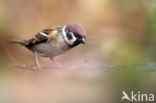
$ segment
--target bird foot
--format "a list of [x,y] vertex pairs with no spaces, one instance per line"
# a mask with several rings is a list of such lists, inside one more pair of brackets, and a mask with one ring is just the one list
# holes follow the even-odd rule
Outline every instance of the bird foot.
[[64,65],[54,59],[51,59],[56,66],[60,68],[64,67]]
[[42,65],[29,64],[16,64],[12,66],[15,68],[27,69],[38,70],[42,71],[43,70],[41,66]]

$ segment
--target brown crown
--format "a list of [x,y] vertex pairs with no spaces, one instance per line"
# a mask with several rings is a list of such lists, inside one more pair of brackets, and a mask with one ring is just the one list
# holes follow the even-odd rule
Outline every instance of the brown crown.
[[67,24],[67,25],[65,29],[66,31],[70,31],[74,33],[76,33],[80,36],[83,37],[87,36],[86,35],[85,29],[79,24],[75,23],[71,23]]

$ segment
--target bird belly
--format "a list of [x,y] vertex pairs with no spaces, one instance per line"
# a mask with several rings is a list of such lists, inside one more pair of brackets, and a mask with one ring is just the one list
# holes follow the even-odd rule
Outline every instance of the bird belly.
[[52,58],[59,55],[63,53],[69,49],[70,49],[69,46],[65,45],[60,45],[62,46],[58,45],[53,45],[45,43],[39,43],[41,44],[34,45],[34,46],[30,48],[33,52],[35,52],[40,56],[48,57]]

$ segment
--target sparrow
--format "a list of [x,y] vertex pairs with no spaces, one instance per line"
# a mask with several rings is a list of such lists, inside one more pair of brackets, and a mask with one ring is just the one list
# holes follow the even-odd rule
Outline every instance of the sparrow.
[[25,47],[34,53],[35,55],[36,64],[39,70],[42,70],[40,63],[39,64],[38,56],[46,57],[51,59],[52,60],[56,63],[59,64],[54,59],[54,57],[59,55],[69,50],[74,47],[78,46],[80,44],[85,44],[86,35],[86,31],[85,30],[80,24],[74,23],[70,23],[66,25],[55,26],[44,29],[34,35],[30,38],[25,40],[13,40],[9,41],[12,43],[16,43],[21,45]]

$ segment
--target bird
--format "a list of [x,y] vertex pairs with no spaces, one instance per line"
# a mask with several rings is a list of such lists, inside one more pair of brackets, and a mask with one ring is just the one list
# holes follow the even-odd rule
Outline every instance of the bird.
[[50,58],[52,60],[57,64],[60,64],[54,60],[54,56],[55,57],[62,54],[67,51],[73,48],[74,47],[78,46],[80,44],[85,44],[86,36],[86,32],[84,28],[81,24],[75,23],[69,23],[65,25],[60,25],[49,27],[45,29],[42,30],[31,37],[32,38],[21,40],[10,40],[11,43],[19,44],[25,47],[31,51],[35,56],[36,65],[39,70],[42,70],[42,68],[39,62],[39,56],[44,57]]

